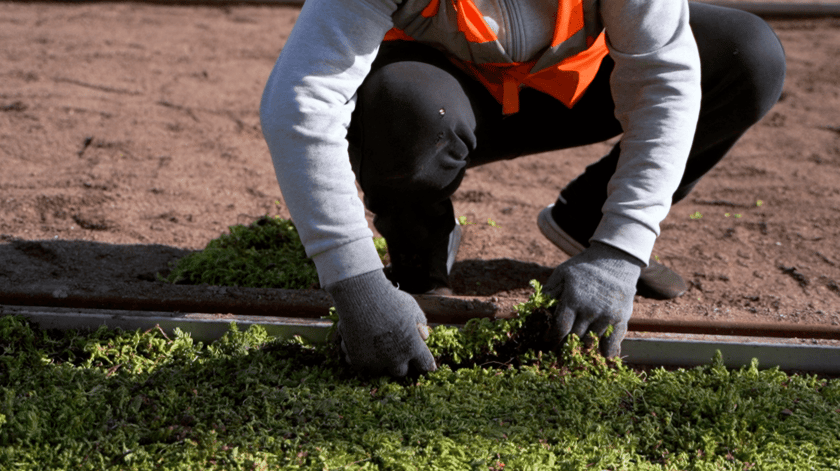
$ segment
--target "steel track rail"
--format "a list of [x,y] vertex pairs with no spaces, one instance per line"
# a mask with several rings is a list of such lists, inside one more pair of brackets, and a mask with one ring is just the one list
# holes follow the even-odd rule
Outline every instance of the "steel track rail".
[[[120,294],[131,290],[116,284],[108,287],[94,286],[59,287],[25,286],[0,292],[0,305],[51,307],[89,309],[108,309],[125,311],[186,312],[213,314],[229,314],[251,316],[308,318],[315,319],[328,315],[332,302],[328,295],[320,290],[291,290],[204,286],[181,286],[154,284],[146,292],[129,295]],[[639,332],[658,332],[703,335],[734,335],[755,337],[840,339],[840,326],[824,325],[806,325],[783,323],[752,323],[689,319],[654,319],[632,318],[628,330]],[[516,315],[514,310],[515,300],[502,300],[492,297],[446,297],[421,295],[415,297],[430,322],[444,324],[463,324],[472,318],[510,318]]]
[[[321,290],[292,290],[205,286],[180,286],[161,284],[151,284],[145,292],[126,286],[115,284],[110,286],[22,286],[0,292],[0,305],[51,307],[87,309],[107,309],[123,311],[184,312],[317,319],[327,315],[332,304],[328,295]],[[785,323],[734,322],[717,320],[679,319],[654,319],[634,318],[629,321],[629,330],[637,332],[658,332],[687,334],[790,338],[840,339],[840,326],[828,325],[805,325]],[[463,324],[472,318],[508,318],[516,316],[514,308],[517,300],[500,300],[494,297],[434,296],[414,296],[430,322],[444,324]]]

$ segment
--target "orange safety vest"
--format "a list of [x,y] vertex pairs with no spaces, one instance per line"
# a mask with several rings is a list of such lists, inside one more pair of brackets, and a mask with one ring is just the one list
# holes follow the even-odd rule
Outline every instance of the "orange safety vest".
[[398,40],[418,41],[445,51],[453,63],[483,84],[502,106],[504,115],[515,114],[519,109],[519,90],[523,87],[530,87],[554,97],[570,108],[578,101],[594,78],[604,57],[608,54],[603,28],[597,18],[596,0],[559,0],[555,29],[551,46],[536,60],[523,63],[510,62],[497,40],[497,36],[488,25],[472,0],[432,0],[425,4],[425,0],[406,0],[393,16],[395,26],[384,37],[385,41]]

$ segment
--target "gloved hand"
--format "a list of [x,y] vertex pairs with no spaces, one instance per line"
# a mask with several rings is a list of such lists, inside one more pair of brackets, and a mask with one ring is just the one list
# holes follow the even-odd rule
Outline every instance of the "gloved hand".
[[347,360],[355,368],[371,374],[379,374],[383,372],[399,377],[407,375],[410,364],[421,372],[435,371],[436,367],[434,359],[424,341],[428,336],[425,316],[412,296],[395,288],[380,269],[328,285],[324,288],[333,298],[339,318],[337,329],[342,340],[341,345]]
[[[626,334],[628,322],[632,314],[634,297],[643,262],[621,250],[598,242],[592,242],[591,246],[558,266],[549,279],[545,287],[545,292],[557,300],[553,324],[548,334],[548,341],[556,346],[563,342],[568,334],[573,333],[582,339],[587,332],[594,332],[600,339],[599,345],[604,356],[611,357],[619,354],[621,342]],[[604,334],[611,324],[614,328],[612,334],[604,339]]]

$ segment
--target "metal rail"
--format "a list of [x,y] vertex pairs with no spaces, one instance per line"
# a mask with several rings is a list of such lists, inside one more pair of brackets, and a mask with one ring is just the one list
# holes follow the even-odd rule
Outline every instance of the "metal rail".
[[[0,304],[5,305],[131,311],[220,314],[273,317],[317,319],[328,315],[332,302],[328,295],[320,290],[291,290],[204,286],[181,286],[158,284],[150,285],[148,293],[136,294],[136,286],[131,296],[121,294],[121,286],[115,284],[104,291],[101,286],[52,287],[45,289],[40,286],[24,286],[0,292]],[[658,332],[686,334],[789,338],[840,339],[840,326],[826,325],[804,325],[784,323],[752,323],[689,319],[655,319],[633,318],[629,323],[628,330],[638,332]],[[472,318],[515,318],[514,300],[501,301],[492,297],[447,297],[420,295],[415,297],[431,323],[462,325]]]
[[741,343],[735,342],[669,339],[664,338],[630,339],[622,341],[622,356],[628,364],[679,367],[688,367],[708,364],[720,350],[724,365],[735,368],[749,365],[753,359],[757,359],[760,368],[777,367],[781,370],[836,374],[840,373],[840,347],[813,345],[795,345],[760,342]]

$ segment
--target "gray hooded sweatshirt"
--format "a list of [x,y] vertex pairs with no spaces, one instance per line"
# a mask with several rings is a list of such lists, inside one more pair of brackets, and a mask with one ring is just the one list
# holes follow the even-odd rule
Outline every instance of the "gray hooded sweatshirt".
[[[407,0],[307,0],[269,78],[261,102],[261,122],[283,197],[307,252],[316,264],[322,286],[382,268],[357,190],[349,159],[346,136],[358,89],[369,72],[383,38],[394,25],[393,17]],[[700,106],[700,63],[696,44],[688,24],[688,0],[599,0],[597,10],[615,67],[610,80],[616,115],[624,131],[617,170],[610,182],[602,220],[592,239],[619,248],[645,262],[649,259],[662,221],[670,210],[671,198],[682,177],[694,135]],[[551,44],[558,0],[474,0],[487,25],[496,32],[500,46],[514,62],[529,61]]]

